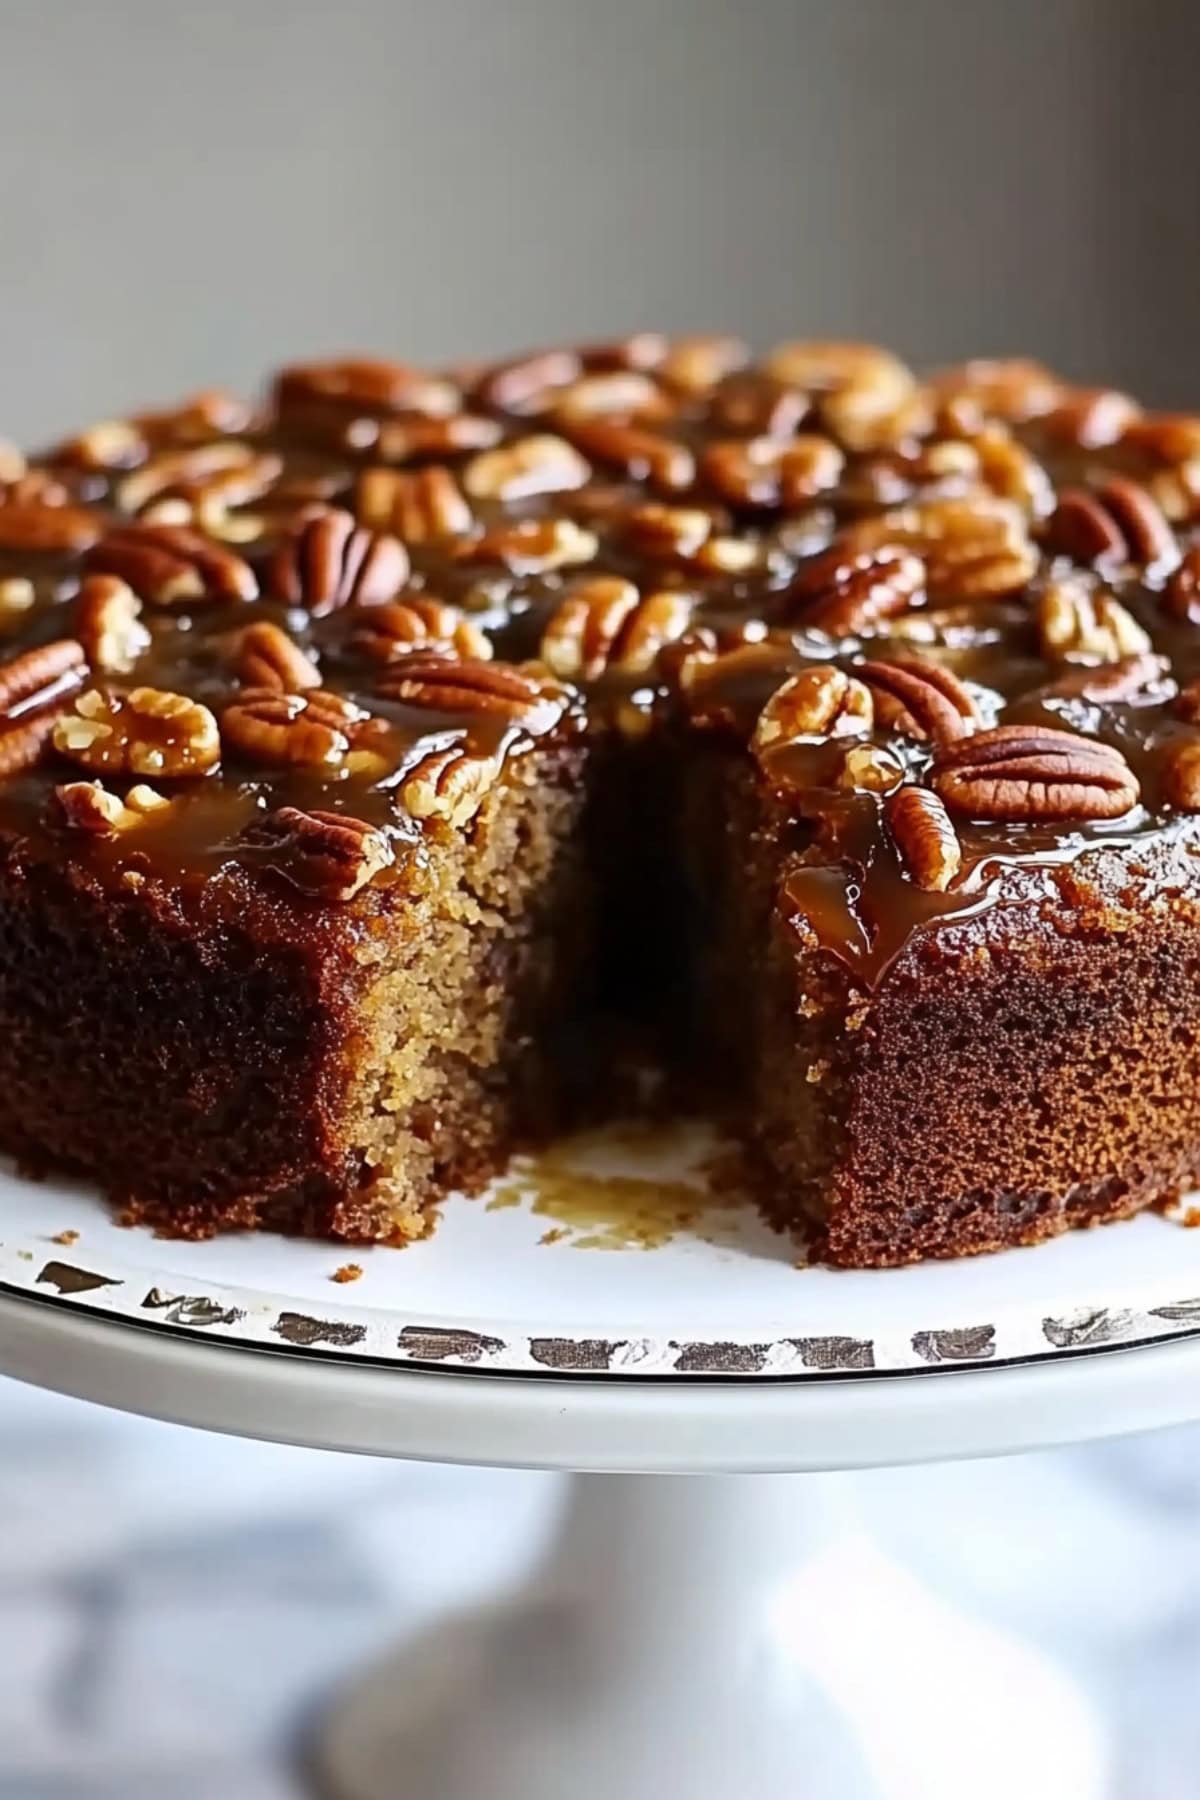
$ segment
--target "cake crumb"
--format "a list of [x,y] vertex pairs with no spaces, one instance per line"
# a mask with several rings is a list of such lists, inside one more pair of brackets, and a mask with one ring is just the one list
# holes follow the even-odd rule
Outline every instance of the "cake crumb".
[[819,1084],[824,1080],[829,1071],[830,1065],[828,1059],[821,1058],[816,1060],[811,1064],[806,1073],[806,1081],[810,1084]]
[[65,1229],[52,1236],[50,1241],[57,1245],[68,1247],[78,1243],[80,1236],[79,1231],[74,1229]]
[[364,1271],[362,1266],[356,1263],[346,1263],[333,1272],[330,1279],[335,1282],[341,1284],[357,1281],[362,1278]]
[[561,1227],[554,1227],[543,1233],[538,1241],[540,1246],[548,1246],[553,1245],[563,1240],[567,1234],[565,1229]]

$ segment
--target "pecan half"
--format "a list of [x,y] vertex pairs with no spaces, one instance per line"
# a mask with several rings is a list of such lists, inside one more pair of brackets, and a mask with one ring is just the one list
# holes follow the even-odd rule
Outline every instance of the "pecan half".
[[1064,389],[1058,402],[1041,415],[1038,432],[1055,445],[1088,450],[1102,449],[1117,443],[1141,414],[1136,401],[1120,391],[1104,388],[1069,387]]
[[884,545],[860,551],[837,541],[826,551],[806,563],[791,584],[786,596],[788,616],[833,636],[859,635],[921,603],[925,594],[925,565],[920,557],[900,547]]
[[403,544],[391,534],[377,533],[358,525],[353,515],[339,509],[331,509],[306,519],[279,545],[271,559],[267,580],[268,591],[292,605],[305,607],[313,617],[323,617],[351,603],[369,606],[391,600],[407,579],[410,571],[409,556]]
[[657,668],[663,653],[682,640],[690,626],[694,605],[693,596],[675,589],[660,589],[645,595],[638,606],[625,621],[608,664],[630,674],[649,674]]
[[977,456],[981,481],[993,494],[1020,507],[1032,519],[1044,519],[1053,511],[1056,501],[1054,486],[1048,472],[1029,450],[1018,442],[1003,425],[994,424],[985,428],[971,438],[971,447]]
[[1175,710],[1179,716],[1195,723],[1200,723],[1200,678],[1181,689],[1176,699]]
[[[61,508],[71,503],[71,492],[54,473],[42,468],[24,469],[20,475],[7,480],[0,476],[0,507]],[[0,443],[0,459],[3,454],[3,447]]]
[[1175,525],[1193,525],[1200,514],[1200,453],[1186,460],[1153,472],[1147,480],[1147,488],[1169,522]]
[[719,532],[711,513],[700,507],[678,507],[653,502],[632,508],[625,521],[625,537],[642,554],[674,561],[684,567],[703,572],[740,573],[752,568],[760,559],[760,551],[756,545]]
[[1042,654],[1050,660],[1085,658],[1100,662],[1112,662],[1149,651],[1152,647],[1149,635],[1110,592],[1090,588],[1081,581],[1061,580],[1049,582],[1039,600],[1037,619]]
[[578,378],[582,372],[583,365],[578,352],[565,348],[534,353],[493,366],[484,374],[477,387],[478,398],[486,405],[503,412],[520,413],[535,409],[538,402],[543,402],[549,390],[560,389]]
[[36,590],[32,581],[25,577],[0,577],[0,633],[21,622],[34,607],[36,600]]
[[1135,417],[1128,422],[1121,436],[1122,448],[1134,450],[1154,463],[1167,465],[1186,462],[1200,455],[1200,416],[1177,413],[1152,412]]
[[237,436],[247,431],[255,422],[255,409],[241,397],[221,387],[197,391],[175,407],[134,415],[131,422],[142,434],[151,448],[169,447],[209,441],[213,438]]
[[1196,518],[1200,517],[1200,455],[1187,459],[1187,463],[1175,463],[1155,471],[1146,484],[1168,520],[1175,526],[1195,526]]
[[1118,522],[1096,495],[1086,489],[1063,489],[1047,528],[1045,539],[1048,550],[1083,565],[1128,562],[1128,547]]
[[470,563],[500,563],[512,573],[539,573],[590,562],[598,551],[599,541],[595,534],[566,518],[540,518],[519,520],[496,526],[476,537],[463,540],[454,546],[454,554],[459,560]]
[[[328,478],[297,478],[292,484],[281,480],[273,458],[264,456],[245,466],[233,467],[212,476],[190,491],[167,497],[148,506],[142,516],[148,522],[195,525],[207,535],[230,544],[252,544],[263,536],[273,517],[301,515],[325,499],[331,483]],[[262,501],[264,505],[255,509],[253,503]]]
[[553,673],[564,679],[596,679],[607,667],[624,624],[640,603],[640,594],[634,583],[616,576],[599,576],[576,585],[559,605],[546,626],[541,639],[541,656]]
[[855,791],[886,793],[899,786],[904,778],[904,767],[895,755],[884,748],[874,745],[855,745],[845,751],[837,782],[838,787]]
[[884,817],[906,873],[922,889],[933,892],[946,891],[961,868],[962,852],[956,832],[943,803],[936,793],[914,786],[905,786],[890,794],[884,805]]
[[254,861],[263,863],[302,891],[327,900],[348,901],[394,861],[394,853],[385,833],[363,821],[342,814],[320,811],[311,813],[285,806],[251,823],[242,833],[240,843],[254,854]]
[[421,820],[437,818],[456,829],[469,822],[500,775],[502,765],[497,758],[472,754],[461,743],[426,752],[407,772],[399,789],[401,802],[413,818]]
[[149,453],[149,443],[143,430],[134,420],[104,420],[96,423],[74,437],[57,445],[52,453],[54,461],[58,464],[89,471],[108,473],[138,466]]
[[6,779],[34,767],[40,760],[53,731],[57,716],[56,710],[48,709],[38,713],[23,715],[10,723],[0,718],[0,779]]
[[980,714],[969,691],[951,670],[939,664],[912,658],[897,658],[893,660],[866,661],[855,666],[854,673],[872,692],[876,724],[919,741],[932,740],[936,742],[960,738],[980,724]]
[[666,354],[669,346],[668,340],[663,334],[650,331],[636,331],[620,338],[588,343],[578,348],[582,366],[589,371],[600,371],[617,369],[654,369]]
[[142,602],[126,582],[113,575],[94,574],[84,577],[75,606],[75,627],[77,636],[92,670],[108,673],[128,673],[151,644],[151,634],[141,620]]
[[860,452],[898,443],[929,430],[929,407],[910,370],[891,353],[875,346],[843,343],[810,343],[785,346],[771,355],[764,365],[769,373],[811,392],[821,421],[845,447]]
[[979,358],[939,371],[930,384],[936,397],[944,404],[965,396],[977,403],[982,413],[1008,423],[1019,424],[1044,415],[1058,404],[1065,391],[1063,381],[1043,365],[1029,358]]
[[1163,591],[1164,603],[1171,614],[1180,619],[1200,622],[1200,545],[1193,545],[1184,553],[1177,567],[1168,578]]
[[691,621],[694,602],[691,596],[675,590],[660,590],[643,598],[634,584],[619,577],[600,576],[579,584],[566,595],[546,625],[541,642],[541,657],[554,674],[565,680],[597,680],[608,668],[618,668],[634,675],[651,672],[662,649],[681,638]]
[[573,490],[584,486],[591,474],[590,465],[566,439],[549,434],[536,434],[482,452],[472,459],[462,471],[462,487],[471,499],[512,502],[546,494]]
[[69,692],[83,680],[86,669],[86,658],[82,645],[74,639],[60,639],[23,653],[0,667],[0,721],[9,721],[18,714],[36,711],[53,699]]
[[346,428],[344,448],[350,452],[368,450],[381,462],[399,464],[426,459],[441,460],[449,456],[488,449],[500,442],[504,430],[499,422],[484,415],[469,413],[457,413],[441,418],[424,417],[374,421],[355,420]]
[[734,336],[719,334],[697,334],[672,339],[655,366],[657,376],[669,386],[687,395],[702,395],[728,376],[743,369],[750,360],[750,351],[745,342]]
[[564,712],[567,696],[551,683],[511,665],[420,654],[407,657],[380,676],[376,690],[383,698],[468,721],[473,717],[490,718],[537,736],[553,728]]
[[145,822],[147,818],[168,808],[171,802],[148,786],[140,783],[131,788],[123,800],[96,781],[81,781],[56,786],[55,795],[63,821],[68,827],[94,835],[107,836],[125,832]]
[[1119,818],[1138,801],[1138,780],[1120,752],[1103,743],[1063,731],[1016,724],[995,729],[940,746],[934,757],[933,787],[952,811],[974,819],[1031,823],[1041,821]]
[[911,373],[889,350],[866,342],[816,339],[789,341],[774,347],[763,360],[762,368],[769,376],[815,392],[825,393],[873,378],[894,387],[897,395],[909,392],[915,381]]
[[1169,803],[1178,810],[1191,812],[1200,811],[1200,740],[1186,739],[1169,746],[1164,757],[1163,772],[1164,792]]
[[828,341],[802,341],[779,346],[763,361],[766,374],[815,396],[824,421],[843,444],[852,449],[871,449],[879,440],[881,427],[912,395],[916,386],[913,374],[894,354],[874,345]]
[[376,467],[365,470],[359,478],[355,495],[355,514],[362,524],[374,529],[392,531],[407,544],[419,546],[462,535],[471,529],[473,522],[472,510],[453,473],[439,464],[410,471]]
[[652,421],[668,416],[673,406],[657,382],[644,372],[634,369],[615,369],[609,371],[587,374],[555,391],[552,396],[552,414],[558,421],[569,423],[598,418],[619,418],[626,420]]
[[[1077,668],[1039,691],[1038,699],[1075,699],[1095,704],[1143,703],[1157,704],[1170,697],[1173,688],[1168,658],[1155,654],[1139,654],[1097,666]],[[1197,716],[1200,717],[1200,691],[1197,695]]]
[[93,572],[115,575],[128,584],[141,599],[157,605],[171,606],[204,601],[239,601],[257,598],[258,584],[251,568],[240,556],[187,527],[143,524],[116,526],[86,553],[86,566]]
[[691,487],[696,475],[695,456],[686,445],[641,427],[603,419],[562,422],[577,447],[593,460],[615,468],[632,480],[645,481],[664,492],[677,493]]
[[370,770],[379,759],[368,747],[386,735],[386,724],[341,695],[317,688],[301,694],[251,689],[226,708],[221,717],[221,734],[227,745],[249,759],[278,767],[292,766],[328,768],[345,766]]
[[238,634],[235,667],[239,680],[249,687],[297,693],[321,686],[321,674],[316,664],[285,630],[270,621],[257,621]]
[[757,753],[803,737],[833,737],[865,735],[872,730],[874,711],[871,692],[863,683],[832,665],[817,665],[799,671],[774,692],[760,714],[750,743]]
[[839,487],[839,501],[858,507],[894,506],[920,495],[927,500],[954,495],[968,495],[981,490],[982,478],[979,455],[973,445],[961,439],[944,439],[914,445],[906,443],[899,448],[857,460],[847,478]]
[[737,507],[761,509],[795,509],[838,486],[845,464],[845,455],[832,439],[812,432],[784,442],[763,436],[746,440],[721,440],[706,447],[701,459],[701,473],[712,489]]
[[241,399],[222,390],[207,390],[169,411],[141,414],[129,419],[99,421],[80,434],[58,445],[52,454],[55,463],[92,472],[111,473],[138,467],[156,447],[199,443],[245,431],[252,421],[252,411]]
[[752,370],[729,375],[714,391],[710,404],[710,419],[715,428],[745,437],[788,438],[798,431],[812,410],[809,393]]
[[207,708],[185,695],[141,686],[124,695],[91,688],[76,697],[73,709],[56,719],[52,735],[55,751],[98,773],[132,774],[174,779],[206,774],[220,759],[220,741],[216,719]]
[[208,530],[211,521],[221,521],[232,508],[260,497],[282,473],[284,461],[277,455],[264,453],[247,443],[234,438],[162,452],[120,482],[116,489],[116,502],[123,511],[141,515],[155,509],[154,522],[173,524],[201,523]]
[[99,537],[105,526],[100,515],[82,508],[69,505],[14,501],[0,506],[0,550],[28,554],[71,554],[83,551]]
[[441,416],[457,411],[460,395],[454,383],[411,366],[382,359],[346,358],[326,362],[295,365],[280,370],[275,382],[275,398],[282,419],[306,415],[315,404],[341,409],[361,408],[368,412],[405,412]]
[[1171,568],[1179,559],[1179,549],[1174,533],[1156,500],[1145,487],[1124,477],[1112,477],[1095,492],[1076,487],[1062,491],[1046,529],[1045,540],[1048,551],[1086,565],[1131,564],[1153,574]]
[[361,620],[350,633],[349,644],[354,651],[372,661],[389,664],[416,651],[486,661],[493,657],[492,644],[485,634],[456,607],[424,594],[416,593],[384,605],[363,609]]
[[872,549],[886,544],[918,553],[924,561],[929,592],[935,602],[996,599],[1024,587],[1038,569],[1037,550],[1029,536],[1027,519],[1017,506],[986,493],[967,497],[934,499],[857,521],[843,532],[843,543],[856,550]]

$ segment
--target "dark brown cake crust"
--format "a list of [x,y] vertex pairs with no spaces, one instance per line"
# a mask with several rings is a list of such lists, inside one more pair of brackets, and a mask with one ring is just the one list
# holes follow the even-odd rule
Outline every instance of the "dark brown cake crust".
[[1028,361],[977,362],[919,381],[890,353],[860,344],[791,343],[756,364],[737,339],[638,337],[442,373],[359,359],[285,369],[262,408],[220,393],[90,430],[29,462],[0,446],[0,1146],[98,1178],[132,1217],[187,1235],[255,1225],[353,1239],[419,1236],[440,1194],[486,1180],[513,1148],[614,1092],[606,1014],[729,1114],[779,1221],[815,1226],[832,1261],[873,1266],[1022,1244],[1169,1199],[1200,1174],[1200,825],[1200,419],[1143,412],[1127,395],[1074,387]]

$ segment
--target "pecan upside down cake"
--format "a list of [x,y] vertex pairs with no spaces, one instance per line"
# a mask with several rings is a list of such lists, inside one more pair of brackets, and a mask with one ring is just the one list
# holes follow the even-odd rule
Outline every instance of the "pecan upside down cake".
[[921,381],[885,350],[838,343],[789,343],[757,363],[736,339],[647,336],[439,373],[356,359],[287,368],[261,409],[222,393],[94,428],[32,460],[0,450],[0,1144],[88,1173],[138,1218],[183,1235],[256,1225],[355,1240],[414,1238],[445,1190],[479,1185],[512,1150],[616,1091],[608,1015],[620,1017],[686,1092],[720,1100],[781,1223],[815,1222],[834,1262],[876,1266],[1026,1243],[1174,1197],[1200,1169],[1200,418],[1148,413],[1120,392],[1072,387],[1030,361],[976,361]]

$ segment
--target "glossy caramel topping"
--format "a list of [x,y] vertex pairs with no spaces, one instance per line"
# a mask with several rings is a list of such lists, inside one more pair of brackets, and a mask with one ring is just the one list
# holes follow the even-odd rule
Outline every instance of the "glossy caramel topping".
[[745,748],[792,846],[780,893],[786,917],[871,978],[920,925],[989,905],[1010,866],[1052,870],[1095,847],[1180,831],[1200,796],[1200,420],[1143,413],[1127,395],[1074,388],[1029,361],[973,362],[922,381],[886,350],[846,343],[789,343],[757,362],[736,339],[640,336],[617,343],[538,353],[492,367],[433,372],[364,357],[288,368],[260,407],[214,390],[174,409],[101,424],[37,458],[0,462],[0,831],[111,871],[203,877],[233,858],[335,900],[395,879],[399,852],[434,832],[467,830],[484,797],[532,746],[578,730],[716,734]]

